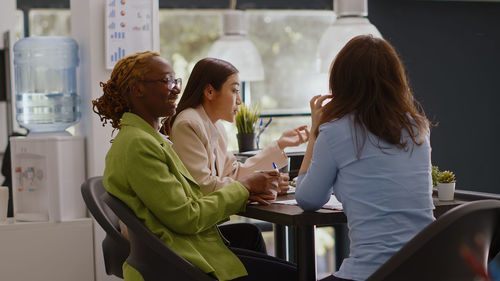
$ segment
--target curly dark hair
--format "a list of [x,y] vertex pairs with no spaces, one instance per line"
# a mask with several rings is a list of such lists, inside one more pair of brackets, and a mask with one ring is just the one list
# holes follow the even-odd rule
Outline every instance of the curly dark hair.
[[149,70],[148,60],[152,57],[161,55],[157,52],[149,51],[139,52],[123,58],[119,60],[113,69],[110,79],[105,83],[100,81],[100,85],[103,89],[103,95],[100,97],[92,101],[93,111],[98,114],[104,127],[109,121],[114,129],[113,131],[120,128],[120,122],[122,117],[125,112],[130,112],[132,108],[129,96],[130,87],[136,84],[139,80],[143,79],[144,74]]

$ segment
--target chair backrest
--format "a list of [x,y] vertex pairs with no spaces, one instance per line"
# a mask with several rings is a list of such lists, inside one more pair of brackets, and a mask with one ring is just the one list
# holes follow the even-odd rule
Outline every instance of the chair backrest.
[[447,212],[425,228],[404,246],[365,281],[419,280],[434,281],[447,281],[476,280],[475,276],[482,276],[487,274],[488,261],[494,258],[500,249],[500,200],[481,200],[463,204]]
[[104,201],[127,227],[131,246],[130,254],[126,261],[130,265],[140,272],[145,281],[162,281],[166,280],[185,281],[193,280],[206,281],[213,281],[215,280],[206,274],[169,248],[165,243],[154,234],[138,219],[133,211],[125,204],[121,200],[106,192],[102,197]]
[[106,273],[109,275],[114,275],[123,278],[122,266],[129,254],[130,250],[130,245],[127,239],[120,233],[118,218],[108,206],[101,199],[102,194],[106,193],[102,181],[102,177],[92,177],[85,181],[81,187],[82,196],[87,207],[95,219],[106,232],[106,236],[102,243],[102,247]]

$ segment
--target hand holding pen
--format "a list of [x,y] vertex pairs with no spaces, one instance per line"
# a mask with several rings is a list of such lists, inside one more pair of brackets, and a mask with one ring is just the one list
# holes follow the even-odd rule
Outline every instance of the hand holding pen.
[[[278,184],[278,194],[281,195],[287,194],[290,187],[289,184],[289,177],[288,173],[280,173],[280,176]],[[275,171],[279,172],[279,170],[274,162],[273,163],[273,167]]]
[[[279,186],[279,179],[276,180],[278,181],[273,182],[273,185],[275,185],[275,189],[270,189],[270,190],[274,197],[271,201],[272,201],[276,200],[278,192]],[[274,162],[272,162],[273,167],[276,172],[277,172],[279,176],[280,174],[279,170]]]
[[254,201],[261,203],[265,205],[270,205],[266,200],[271,200],[275,198],[275,195],[273,195],[273,190],[276,190],[276,182],[278,182],[280,174],[274,170],[269,170],[265,171],[258,171],[251,174],[238,181],[250,192],[249,202]]

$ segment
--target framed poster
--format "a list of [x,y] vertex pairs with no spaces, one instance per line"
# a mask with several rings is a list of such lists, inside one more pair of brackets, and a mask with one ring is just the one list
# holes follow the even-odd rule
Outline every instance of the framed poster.
[[158,22],[157,18],[158,12],[158,1],[152,0],[106,0],[105,19],[105,43],[106,69],[112,69],[118,60],[126,56],[134,53],[138,51],[154,50],[158,51],[158,47],[156,42],[159,36],[154,33],[158,31]]

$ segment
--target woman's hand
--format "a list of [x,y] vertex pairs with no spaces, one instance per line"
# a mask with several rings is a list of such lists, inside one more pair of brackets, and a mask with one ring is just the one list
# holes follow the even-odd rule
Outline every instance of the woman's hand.
[[280,173],[274,170],[269,170],[265,171],[258,171],[251,174],[238,181],[247,188],[251,195],[259,195],[263,194],[272,196],[270,189],[277,189],[277,184],[279,181]]
[[278,194],[282,195],[287,194],[288,191],[290,187],[289,186],[289,177],[288,173],[281,173],[280,175],[280,179],[278,187]]
[[[314,147],[316,136],[314,132],[317,132],[318,128],[319,127],[324,110],[323,102],[328,99],[332,99],[332,95],[318,95],[313,97],[310,101],[311,115],[311,130],[314,134],[311,134],[309,142],[307,146],[306,151],[299,170],[299,175],[307,173],[308,168],[310,164]],[[333,100],[329,100],[327,104]]]
[[332,95],[316,95],[310,100],[311,118],[311,132],[315,132],[319,126],[319,123],[321,119],[323,112],[324,107],[323,102],[328,99],[332,99]]
[[282,150],[287,147],[293,146],[297,146],[301,144],[306,142],[309,138],[309,130],[307,129],[307,125],[302,126],[284,131],[281,136],[278,140],[278,144],[280,148]]
[[[278,194],[286,194],[289,188],[289,175],[286,173],[282,173],[276,178],[273,174],[278,172],[273,170],[271,171],[260,171],[248,176],[240,181],[248,190],[247,183],[251,189],[254,184],[263,186],[268,184],[269,189],[276,189],[276,182],[278,182]],[[249,190],[251,193],[247,201],[247,205],[255,201],[264,205],[269,205],[269,200],[274,200],[275,196],[270,192],[253,192]],[[266,173],[271,174],[271,178],[254,178],[256,173]],[[260,185],[258,182],[263,181]],[[269,173],[273,171],[274,173]]]
[[[258,202],[264,205],[269,205],[269,200],[274,200],[276,199],[273,194],[265,194],[262,193],[258,194],[251,194],[249,197],[249,201],[248,199],[247,204],[249,204],[253,202]],[[286,194],[290,187],[289,186],[289,177],[288,173],[280,173],[279,179],[278,186],[277,190],[279,195],[283,195]],[[275,185],[275,182],[272,184]]]
[[253,202],[257,202],[262,204],[265,205],[269,205],[271,204],[267,201],[274,200],[274,195],[260,194],[253,194],[251,195],[250,195],[247,201],[247,204],[249,204]]

